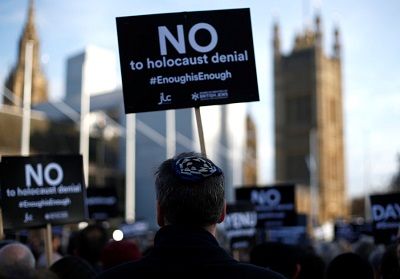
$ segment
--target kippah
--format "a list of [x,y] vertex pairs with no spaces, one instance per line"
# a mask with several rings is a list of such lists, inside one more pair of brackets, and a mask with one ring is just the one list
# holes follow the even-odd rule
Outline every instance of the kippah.
[[193,156],[188,157],[184,157],[179,159],[174,163],[172,164],[172,168],[179,177],[184,180],[193,181],[200,181],[207,177],[214,175],[219,175],[223,173],[220,168],[211,162],[201,158]]

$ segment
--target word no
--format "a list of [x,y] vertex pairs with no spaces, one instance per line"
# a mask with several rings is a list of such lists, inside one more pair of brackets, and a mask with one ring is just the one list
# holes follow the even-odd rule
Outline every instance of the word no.
[[[25,173],[26,187],[29,187],[28,188],[32,186],[32,179],[34,180],[37,185],[38,186],[42,186],[44,185],[43,181],[43,177],[44,179],[48,185],[53,186],[59,185],[63,179],[64,175],[62,167],[58,164],[53,162],[54,163],[50,163],[43,169],[43,167],[41,163],[37,164],[37,166],[36,171],[32,165],[28,164],[25,165]],[[56,175],[54,179],[50,176],[50,171],[55,171]]]

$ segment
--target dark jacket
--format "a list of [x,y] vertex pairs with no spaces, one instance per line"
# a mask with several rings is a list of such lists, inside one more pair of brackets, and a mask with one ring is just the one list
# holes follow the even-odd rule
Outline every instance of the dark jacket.
[[123,264],[104,271],[95,278],[100,279],[110,278],[114,279],[129,278],[221,278],[228,278],[230,279],[239,278],[285,279],[285,277],[271,270],[253,265],[239,262],[226,252],[218,243],[214,236],[210,233],[203,229],[182,227],[178,226],[164,226],[155,234],[154,245],[148,253],[139,260]]

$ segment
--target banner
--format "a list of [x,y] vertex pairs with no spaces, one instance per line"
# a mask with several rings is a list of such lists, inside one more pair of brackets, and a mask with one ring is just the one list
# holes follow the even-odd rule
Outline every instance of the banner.
[[0,164],[0,179],[3,220],[3,225],[4,229],[18,229],[44,226],[49,223],[57,225],[87,221],[87,207],[85,203],[86,193],[83,171],[83,161],[81,155],[37,155],[28,157],[16,156],[2,156],[2,161]]
[[250,13],[249,8],[239,9],[189,12],[121,17],[116,18],[125,112],[130,113],[153,111],[243,102],[259,101],[258,89]]
[[393,243],[398,238],[396,237],[400,226],[400,193],[393,193],[395,194],[379,195],[374,195],[370,196],[371,211],[372,221],[372,227],[375,243],[381,243],[386,244]]
[[277,185],[262,187],[246,187],[236,188],[236,202],[250,202],[255,205],[255,210],[257,211],[258,225],[259,228],[264,229],[283,226],[297,226],[297,216],[295,208],[295,184],[275,184]]

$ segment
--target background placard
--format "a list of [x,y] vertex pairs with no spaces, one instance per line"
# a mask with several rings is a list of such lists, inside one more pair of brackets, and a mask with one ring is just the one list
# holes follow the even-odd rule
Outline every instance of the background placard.
[[3,218],[3,225],[4,229],[18,229],[44,226],[47,224],[62,224],[75,223],[83,221],[87,221],[86,189],[83,176],[83,161],[81,155],[35,155],[33,156],[2,156],[2,161],[0,167],[1,202]]

